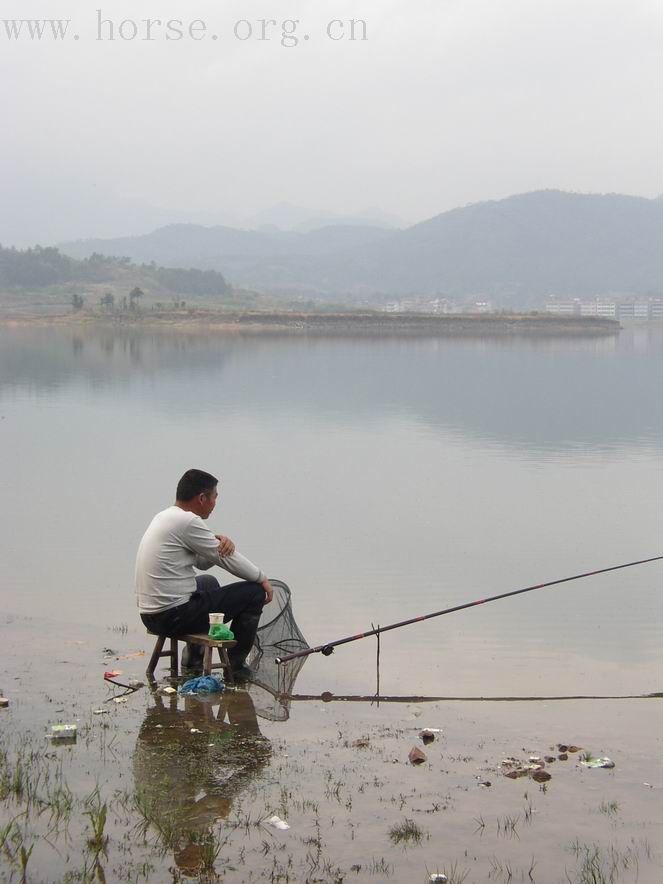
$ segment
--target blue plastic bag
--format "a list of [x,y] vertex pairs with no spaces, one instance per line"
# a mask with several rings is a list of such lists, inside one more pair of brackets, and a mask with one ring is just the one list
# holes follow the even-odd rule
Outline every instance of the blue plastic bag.
[[209,694],[223,692],[226,688],[223,680],[220,676],[212,675],[207,676],[202,676],[190,679],[183,683],[180,687],[178,692],[182,695]]

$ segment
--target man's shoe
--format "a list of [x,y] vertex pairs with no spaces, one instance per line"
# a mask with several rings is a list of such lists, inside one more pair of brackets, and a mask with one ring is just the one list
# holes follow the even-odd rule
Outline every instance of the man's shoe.
[[243,662],[231,666],[233,677],[239,681],[245,681],[252,680],[255,676],[255,671],[248,666]]

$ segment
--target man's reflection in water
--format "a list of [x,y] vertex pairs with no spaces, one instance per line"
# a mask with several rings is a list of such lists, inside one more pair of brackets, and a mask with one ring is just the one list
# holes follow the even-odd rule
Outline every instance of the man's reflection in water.
[[154,705],[148,709],[138,736],[134,757],[135,786],[142,813],[173,851],[177,867],[187,875],[197,875],[204,864],[204,852],[213,842],[214,823],[229,816],[233,801],[267,765],[271,756],[271,743],[260,733],[253,700],[247,691],[240,690],[208,697],[186,697],[154,695]]

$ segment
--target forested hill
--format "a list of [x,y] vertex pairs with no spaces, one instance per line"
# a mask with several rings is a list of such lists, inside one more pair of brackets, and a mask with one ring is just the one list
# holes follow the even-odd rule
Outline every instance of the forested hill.
[[128,258],[106,257],[96,253],[83,260],[77,260],[61,253],[56,247],[38,247],[21,250],[0,247],[0,290],[32,290],[72,283],[107,284],[144,284],[177,295],[200,296],[222,296],[230,293],[230,288],[221,273],[213,270],[170,268],[149,264],[135,265]]
[[580,297],[613,294],[649,295],[663,293],[663,201],[616,194],[596,195],[543,191],[472,205],[447,212],[394,235],[388,244],[375,244],[345,261],[332,283],[336,285],[354,284],[392,291],[414,290],[460,296],[480,293],[511,307],[539,303],[545,295]]

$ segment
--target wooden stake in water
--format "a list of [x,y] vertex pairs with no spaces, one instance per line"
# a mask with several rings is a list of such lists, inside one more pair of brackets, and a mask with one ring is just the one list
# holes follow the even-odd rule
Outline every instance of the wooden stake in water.
[[376,666],[376,696],[379,705],[380,691],[380,628],[378,623],[377,629],[372,622],[371,626],[375,632],[377,643]]

